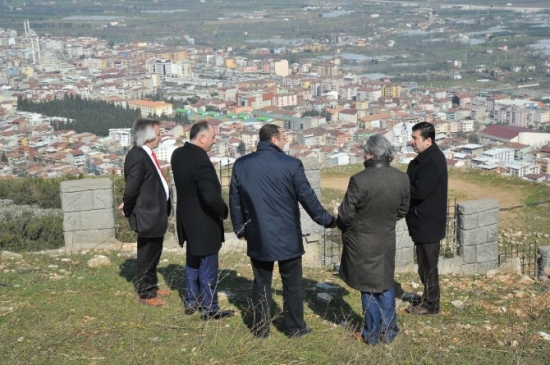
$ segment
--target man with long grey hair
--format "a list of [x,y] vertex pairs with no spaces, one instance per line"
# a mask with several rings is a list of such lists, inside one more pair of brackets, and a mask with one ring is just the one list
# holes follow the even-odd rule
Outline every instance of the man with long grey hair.
[[399,332],[396,317],[394,280],[396,245],[395,223],[407,214],[409,206],[409,181],[407,175],[390,166],[394,155],[391,144],[387,139],[379,135],[373,135],[367,140],[364,150],[365,170],[351,177],[344,199],[339,208],[337,223],[343,234],[343,249],[339,275],[350,287],[360,291],[364,316],[364,325],[362,331],[354,334],[355,339],[374,345],[380,341],[391,343]]
[[161,290],[158,286],[157,267],[162,251],[164,234],[166,233],[171,208],[169,186],[158,162],[154,149],[158,146],[160,139],[160,126],[159,121],[148,119],[137,119],[133,126],[134,145],[127,154],[124,165],[125,186],[122,203],[118,207],[122,215],[128,218],[132,229],[138,234],[137,241],[137,270],[138,278],[135,286],[141,303],[151,306],[161,306],[166,303],[157,296],[166,296],[170,294],[170,290]]

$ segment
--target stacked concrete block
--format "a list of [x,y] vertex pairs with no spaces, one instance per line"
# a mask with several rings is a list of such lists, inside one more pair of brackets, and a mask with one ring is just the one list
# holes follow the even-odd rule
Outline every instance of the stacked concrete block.
[[459,255],[463,260],[463,264],[461,268],[461,273],[468,274],[484,274],[489,270],[497,266],[498,256],[498,222],[499,214],[498,201],[491,199],[482,199],[478,200],[464,202],[458,205],[457,210],[457,234],[459,250]]
[[[321,198],[320,181],[320,167],[319,163],[317,159],[313,157],[309,157],[302,160],[304,167],[306,176],[311,186],[315,192],[320,201]],[[320,226],[312,220],[304,209],[300,206],[300,211],[302,234],[311,234],[318,233],[322,234],[323,228],[324,227]]]
[[66,251],[70,252],[87,249],[113,249],[121,245],[115,238],[114,202],[113,195],[113,185],[111,180],[106,178],[90,179],[63,181],[60,186],[62,207],[64,214],[63,227]]
[[409,234],[408,228],[404,218],[397,222],[396,229],[396,248],[395,269],[397,273],[406,272],[410,272],[414,271],[414,244]]

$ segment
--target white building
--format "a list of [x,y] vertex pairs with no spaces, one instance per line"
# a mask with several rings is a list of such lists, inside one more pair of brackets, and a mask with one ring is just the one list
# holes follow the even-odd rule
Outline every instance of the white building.
[[118,141],[121,146],[126,147],[130,146],[132,143],[131,128],[121,128],[117,129],[109,129],[109,137],[114,141]]
[[518,177],[523,177],[530,174],[540,174],[540,168],[538,165],[529,163],[521,162],[514,162],[505,165],[508,169],[508,175]]
[[334,166],[349,165],[350,163],[350,158],[348,154],[344,153],[338,153],[328,157],[325,164],[326,167]]
[[[175,146],[175,142],[176,142],[175,138],[169,137],[164,137],[160,142],[158,146],[155,150],[155,152],[159,161],[161,161],[170,162],[172,154],[177,147]],[[161,167],[164,167],[163,164],[161,164]]]
[[501,162],[504,164],[502,165],[509,163],[513,163],[515,159],[515,152],[513,149],[505,148],[496,148],[483,152],[483,156],[489,158],[496,162]]

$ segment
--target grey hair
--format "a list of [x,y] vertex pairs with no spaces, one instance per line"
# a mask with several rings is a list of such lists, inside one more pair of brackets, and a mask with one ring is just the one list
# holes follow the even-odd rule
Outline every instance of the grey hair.
[[133,128],[133,132],[134,146],[141,147],[150,141],[153,141],[157,136],[153,127],[160,124],[160,122],[156,120],[148,119],[137,119],[134,123]]
[[369,154],[373,156],[374,161],[385,161],[391,162],[394,157],[394,153],[390,141],[384,137],[379,135],[371,135],[366,142],[364,149],[365,154]]

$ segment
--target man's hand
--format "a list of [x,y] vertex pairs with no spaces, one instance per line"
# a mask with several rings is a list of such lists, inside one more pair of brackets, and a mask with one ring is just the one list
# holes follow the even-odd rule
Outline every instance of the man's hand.
[[124,202],[122,203],[118,206],[118,210],[119,210],[121,215],[124,217],[126,217],[125,213],[124,212]]

